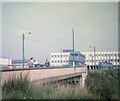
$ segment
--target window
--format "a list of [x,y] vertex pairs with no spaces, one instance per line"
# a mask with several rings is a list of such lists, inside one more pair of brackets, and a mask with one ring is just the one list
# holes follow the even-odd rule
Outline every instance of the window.
[[93,56],[91,54],[88,56]]
[[78,54],[74,54],[74,56],[78,56]]
[[54,57],[54,55],[51,56]]

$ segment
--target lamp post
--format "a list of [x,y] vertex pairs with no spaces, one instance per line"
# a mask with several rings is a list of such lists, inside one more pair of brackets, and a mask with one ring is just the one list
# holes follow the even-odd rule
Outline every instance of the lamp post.
[[23,45],[23,58],[22,56],[23,60],[23,69],[24,67],[24,61],[25,63],[24,59],[25,61],[24,50],[24,46],[25,34],[31,34],[31,32],[25,32],[27,33],[22,33]]
[[61,60],[60,58],[61,64],[61,68],[62,66],[62,60],[63,62],[62,57],[62,49],[60,47],[60,51],[61,55],[60,54]]
[[73,36],[72,34],[73,38],[73,67],[75,67],[74,55],[74,29],[72,29],[72,32]]
[[94,67],[96,64],[95,53],[96,50],[95,47],[96,46],[90,46],[91,49],[93,47],[94,53]]

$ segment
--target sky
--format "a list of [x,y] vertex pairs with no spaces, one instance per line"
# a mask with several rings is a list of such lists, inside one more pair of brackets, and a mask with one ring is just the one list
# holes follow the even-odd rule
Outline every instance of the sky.
[[[37,60],[38,60],[39,63],[43,63],[47,57],[48,61],[50,58],[50,53],[53,52],[60,52],[61,49],[72,49],[72,29],[76,30],[75,31],[74,36],[75,34],[75,50],[77,51],[84,52],[93,51],[93,48],[90,48],[90,46],[94,46],[96,47],[96,51],[117,51],[118,49],[118,3],[116,2],[62,2],[3,2],[2,5],[2,57],[4,57],[14,59],[22,59],[22,33],[26,33],[25,36],[25,58],[28,59],[32,57]],[[31,32],[31,34],[30,35],[26,32]]]

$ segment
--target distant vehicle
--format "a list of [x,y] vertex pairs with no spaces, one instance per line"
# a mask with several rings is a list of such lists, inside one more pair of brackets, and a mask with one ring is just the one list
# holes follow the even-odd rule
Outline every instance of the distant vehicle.
[[35,64],[34,67],[43,67],[45,65],[41,64]]
[[107,61],[103,61],[105,62],[100,62],[98,63],[98,67],[101,68],[105,69],[112,68],[114,67],[112,63]]

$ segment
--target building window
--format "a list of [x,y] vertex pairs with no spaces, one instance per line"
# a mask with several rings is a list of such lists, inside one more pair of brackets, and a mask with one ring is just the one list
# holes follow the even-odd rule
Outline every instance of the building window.
[[54,57],[54,55],[51,56]]
[[93,56],[91,54],[88,56]]
[[52,62],[54,62],[53,60]]
[[104,55],[107,56],[107,54]]
[[56,58],[56,55],[55,56]]

